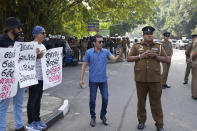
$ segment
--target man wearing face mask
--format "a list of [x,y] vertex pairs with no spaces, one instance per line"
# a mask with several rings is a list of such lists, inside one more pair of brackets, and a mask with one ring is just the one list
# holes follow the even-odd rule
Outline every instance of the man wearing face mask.
[[153,33],[155,29],[151,26],[147,26],[142,29],[144,41],[143,41],[132,46],[131,50],[128,55],[127,61],[130,62],[135,62],[134,72],[135,74],[136,87],[137,91],[138,103],[137,115],[139,123],[137,127],[139,131],[145,128],[145,123],[147,118],[146,111],[145,106],[146,108],[146,99],[148,94],[149,94],[149,98],[151,110],[153,118],[156,121],[155,126],[157,127],[157,131],[164,131],[163,124],[163,115],[161,101],[162,88],[161,86],[162,76],[161,78],[160,62],[170,63],[170,59],[166,56],[165,50],[162,47],[162,46],[158,44],[153,42]]
[[[5,34],[1,35],[0,38],[0,47],[8,48],[12,48],[14,46],[14,42],[17,41],[23,41],[23,37],[20,37],[20,35],[22,32],[22,25],[20,21],[16,18],[12,17],[10,17],[6,19],[5,24]],[[17,93],[13,98],[13,109],[15,121],[15,130],[18,131],[25,131],[23,124],[22,115],[23,115],[22,108],[24,95],[25,89],[23,88],[18,87]],[[5,131],[6,129],[6,114],[9,106],[10,100],[12,98],[7,98],[9,99],[0,100],[0,131]]]

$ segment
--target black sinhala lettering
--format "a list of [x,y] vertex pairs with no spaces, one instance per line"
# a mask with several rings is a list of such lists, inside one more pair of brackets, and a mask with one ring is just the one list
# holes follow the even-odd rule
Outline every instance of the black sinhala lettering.
[[4,54],[4,58],[14,58],[15,56],[15,52],[7,52]]
[[25,60],[34,61],[36,58],[37,57],[33,54],[29,54],[27,55],[20,55],[19,59],[21,60]]
[[12,60],[7,60],[2,63],[2,67],[4,68],[8,67],[9,68],[14,68],[15,66],[15,62]]
[[35,45],[32,45],[20,44],[20,51],[29,50],[33,50],[34,46]]
[[36,65],[31,65],[25,64],[19,67],[20,72],[21,71],[30,71],[34,70],[35,66]]
[[49,58],[46,60],[46,65],[47,67],[57,65],[59,62],[59,57],[56,58],[52,60]]
[[59,56],[59,52],[57,51],[53,51],[55,52],[50,52],[46,53],[46,58],[58,57]]
[[4,69],[1,74],[1,76],[7,77],[11,77],[12,78],[14,73],[14,69]]
[[19,73],[21,77],[20,80],[20,82],[24,82],[24,81],[36,79],[36,75],[34,74],[27,75],[23,75],[20,73]]

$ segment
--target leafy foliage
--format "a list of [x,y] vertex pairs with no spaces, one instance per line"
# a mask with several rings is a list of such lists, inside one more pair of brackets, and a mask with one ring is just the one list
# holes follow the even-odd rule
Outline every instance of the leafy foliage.
[[190,37],[191,33],[191,32],[195,27],[197,24],[197,5],[196,0],[166,0],[164,1],[160,0],[156,1],[158,2],[157,14],[155,15],[154,19],[149,19],[148,23],[153,25],[156,29],[156,37],[160,37],[161,38],[164,31],[168,31],[171,32],[173,38],[180,38],[184,36]]

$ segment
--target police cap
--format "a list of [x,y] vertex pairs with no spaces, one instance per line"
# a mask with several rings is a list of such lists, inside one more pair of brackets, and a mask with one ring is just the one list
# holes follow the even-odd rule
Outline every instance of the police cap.
[[153,33],[155,29],[151,26],[145,26],[147,27],[142,28],[143,34],[153,34]]
[[166,32],[162,34],[166,37],[170,37],[171,32],[170,34],[170,32]]

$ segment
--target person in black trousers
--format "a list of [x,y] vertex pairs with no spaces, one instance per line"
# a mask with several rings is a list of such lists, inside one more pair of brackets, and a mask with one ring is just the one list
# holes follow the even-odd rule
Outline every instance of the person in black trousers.
[[27,107],[28,124],[26,127],[28,130],[39,131],[43,129],[46,129],[47,127],[45,123],[41,121],[40,116],[40,110],[41,100],[43,92],[43,79],[42,72],[41,59],[43,56],[44,52],[46,52],[46,48],[45,47],[42,43],[45,39],[46,35],[45,30],[43,27],[39,26],[35,26],[32,33],[34,38],[34,41],[38,42],[37,47],[37,52],[36,69],[36,73],[38,80],[38,84],[34,85],[29,87],[29,97]]

